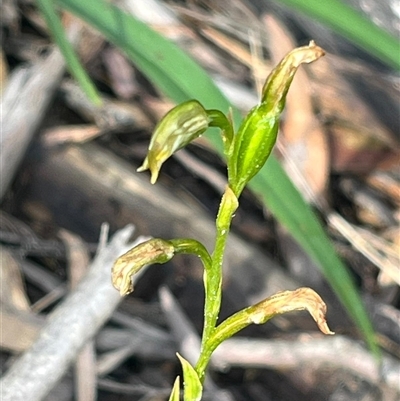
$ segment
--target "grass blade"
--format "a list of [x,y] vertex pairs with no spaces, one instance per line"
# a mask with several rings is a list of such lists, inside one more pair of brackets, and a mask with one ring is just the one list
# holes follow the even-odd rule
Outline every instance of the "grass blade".
[[399,42],[397,38],[393,36],[372,22],[367,18],[348,5],[339,0],[331,0],[327,1],[315,0],[279,0],[284,3],[308,16],[313,18],[332,28],[335,31],[392,67],[400,70]]
[[54,1],[50,0],[37,0],[37,4],[45,19],[48,27],[53,37],[64,57],[70,72],[76,80],[90,101],[95,105],[100,106],[102,102],[97,90],[85,70],[82,66],[71,44],[66,37],[65,32],[59,17],[54,8]]
[[[121,48],[144,74],[168,96],[178,103],[193,98],[197,99],[207,108],[216,108],[226,112],[230,106],[228,102],[203,69],[196,64],[191,58],[176,46],[152,30],[144,24],[114,7],[99,0],[94,4],[77,0],[58,0],[62,5],[90,23],[100,31],[112,42]],[[333,247],[314,213],[298,192],[276,159],[271,157],[258,176],[251,181],[250,186],[262,197],[269,209],[318,264],[353,319],[363,334],[367,343],[377,356],[379,352],[374,339],[374,334],[370,321],[348,271],[336,254]],[[223,148],[221,140],[215,136],[209,135],[208,137],[222,155]],[[239,125],[241,118],[238,112],[234,110],[235,125]]]

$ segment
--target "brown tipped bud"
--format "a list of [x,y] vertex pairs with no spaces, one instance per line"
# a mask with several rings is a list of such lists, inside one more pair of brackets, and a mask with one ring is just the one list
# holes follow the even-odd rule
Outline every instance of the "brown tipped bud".
[[230,184],[236,195],[240,194],[244,187],[260,170],[266,162],[275,144],[277,137],[279,125],[279,119],[285,105],[286,96],[295,73],[302,63],[309,63],[317,59],[323,55],[324,51],[311,40],[309,46],[300,47],[295,49],[288,54],[269,75],[264,85],[262,92],[262,98],[260,104],[253,108],[244,119],[234,140],[230,176]]
[[253,306],[248,308],[250,320],[256,324],[262,324],[269,320],[272,316],[297,310],[307,310],[311,315],[317,324],[320,330],[325,334],[334,334],[329,328],[326,322],[326,305],[320,296],[314,291],[314,290],[305,287],[292,291],[286,291],[280,292]]
[[133,291],[132,276],[146,265],[156,263],[164,263],[170,260],[174,255],[174,247],[170,242],[160,239],[151,239],[136,246],[118,258],[114,264],[112,271],[112,282],[115,288],[120,291],[121,296],[127,295]]

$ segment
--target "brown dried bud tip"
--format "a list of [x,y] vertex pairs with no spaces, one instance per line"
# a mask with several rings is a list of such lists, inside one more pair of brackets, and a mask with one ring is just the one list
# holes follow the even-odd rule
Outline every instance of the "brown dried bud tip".
[[128,251],[117,259],[112,269],[112,282],[115,288],[120,291],[121,296],[127,295],[133,291],[133,287],[132,276],[146,265],[156,263],[164,263],[170,260],[174,254],[174,246],[168,241],[160,239],[151,239],[140,244]]
[[297,310],[307,310],[311,315],[317,324],[319,329],[325,334],[335,334],[328,327],[325,316],[327,310],[326,305],[320,296],[313,290],[305,287],[304,287],[293,291],[286,291],[280,292],[253,306],[252,312],[250,316],[253,323],[257,324],[264,323],[272,317],[272,316]]

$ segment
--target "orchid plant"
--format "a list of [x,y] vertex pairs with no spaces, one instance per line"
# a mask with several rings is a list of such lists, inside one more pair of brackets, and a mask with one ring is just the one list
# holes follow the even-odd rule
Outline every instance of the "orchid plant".
[[[239,198],[246,185],[260,170],[267,160],[275,144],[279,127],[279,120],[285,105],[286,96],[296,71],[302,63],[310,63],[324,55],[324,51],[311,40],[310,45],[297,48],[288,53],[268,77],[263,87],[260,102],[247,114],[236,134],[230,117],[218,110],[206,110],[197,100],[189,100],[177,106],[167,113],[157,126],[152,136],[147,157],[138,171],[151,170],[151,184],[156,182],[162,165],[170,156],[200,136],[210,127],[220,128],[227,164],[228,183],[222,198],[216,220],[216,235],[214,248],[211,254],[201,243],[194,239],[184,238],[166,240],[157,238],[151,239],[135,247],[116,260],[112,272],[112,281],[123,297],[133,291],[132,276],[147,264],[168,262],[176,254],[194,254],[200,258],[204,267],[204,286],[205,290],[204,323],[199,357],[195,367],[178,354],[183,373],[183,397],[185,401],[201,400],[206,371],[213,352],[222,342],[251,324],[263,324],[276,315],[295,310],[308,310],[323,333],[332,334],[325,320],[326,305],[317,293],[309,288],[300,288],[294,291],[283,291],[235,313],[218,324],[222,293],[222,267],[225,248],[233,217],[239,205]],[[177,377],[170,396],[170,401],[178,401],[180,397],[180,381]]]

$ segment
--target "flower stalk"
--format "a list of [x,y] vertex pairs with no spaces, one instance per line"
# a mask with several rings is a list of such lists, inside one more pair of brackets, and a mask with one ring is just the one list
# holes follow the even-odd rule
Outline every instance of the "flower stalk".
[[[323,333],[332,334],[325,321],[326,306],[318,294],[308,288],[301,288],[295,291],[284,291],[240,311],[218,324],[222,295],[222,270],[225,248],[233,217],[239,205],[239,197],[247,183],[259,172],[267,160],[275,144],[279,128],[279,120],[284,107],[287,93],[297,68],[303,63],[310,63],[323,55],[324,51],[312,41],[309,45],[295,49],[287,55],[271,73],[264,84],[260,102],[247,115],[235,134],[230,117],[217,110],[206,110],[197,100],[190,100],[175,107],[157,125],[151,140],[147,157],[138,171],[151,170],[151,183],[156,182],[162,165],[169,157],[204,133],[208,127],[216,127],[220,130],[227,162],[228,182],[220,204],[216,219],[216,233],[214,251],[210,254],[203,245],[194,239],[185,238],[168,240],[152,239],[138,246],[119,258],[114,265],[112,282],[122,295],[126,295],[133,290],[131,277],[147,263],[167,263],[175,254],[187,253],[199,256],[204,266],[204,283],[205,291],[204,322],[199,360],[194,368],[185,359],[179,356],[182,365],[184,382],[184,401],[200,400],[207,367],[213,352],[220,343],[251,324],[263,324],[276,315],[295,310],[307,309],[310,313]],[[179,382],[176,381],[169,400],[179,400]]]

